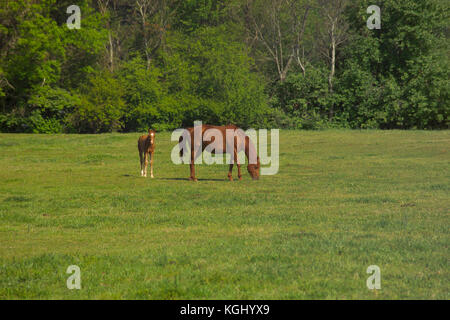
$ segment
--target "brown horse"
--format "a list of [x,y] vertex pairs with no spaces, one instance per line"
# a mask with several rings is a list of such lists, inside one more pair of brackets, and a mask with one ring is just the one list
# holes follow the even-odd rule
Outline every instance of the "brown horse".
[[154,178],[153,173],[153,154],[155,147],[155,137],[156,131],[149,129],[148,131],[148,135],[142,135],[138,140],[138,147],[140,159],[141,169],[141,176],[147,177],[147,169],[149,154],[150,156],[150,170],[151,178]]
[[[183,143],[189,143],[191,151],[190,164],[190,176],[189,180],[193,181],[197,181],[195,174],[195,169],[194,162],[208,146],[215,142],[216,133],[220,133],[223,140],[218,145],[223,147],[218,149],[216,143],[212,153],[224,154],[229,153],[232,156],[233,160],[229,167],[228,178],[231,182],[233,180],[232,175],[233,163],[237,164],[239,180],[242,180],[241,165],[238,160],[238,153],[243,150],[248,160],[248,164],[247,169],[251,177],[255,180],[259,180],[260,160],[256,153],[256,150],[252,142],[243,130],[234,125],[219,126],[207,125],[202,125],[202,126],[186,128],[183,134],[179,139],[180,155],[181,159],[183,156]],[[200,140],[195,142],[194,135],[195,130],[198,130]],[[233,134],[227,136],[227,130]]]

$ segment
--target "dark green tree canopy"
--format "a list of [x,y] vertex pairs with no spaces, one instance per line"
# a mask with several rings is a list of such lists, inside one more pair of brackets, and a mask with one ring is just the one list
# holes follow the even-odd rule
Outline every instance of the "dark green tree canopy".
[[234,123],[243,127],[267,127],[317,129],[328,127],[366,128],[441,129],[449,127],[449,2],[438,0],[382,0],[377,3],[381,10],[381,29],[369,29],[366,24],[371,1],[322,0],[76,0],[81,12],[81,29],[69,29],[66,24],[69,15],[66,11],[73,1],[41,0],[5,0],[0,2],[0,131],[33,133],[139,131],[152,127],[158,130],[167,130],[190,125],[196,120],[217,124]]

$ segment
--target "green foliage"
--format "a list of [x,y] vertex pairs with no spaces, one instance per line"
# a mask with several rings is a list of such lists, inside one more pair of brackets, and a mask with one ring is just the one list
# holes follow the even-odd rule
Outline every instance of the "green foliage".
[[347,48],[348,58],[343,66],[341,93],[347,99],[344,109],[353,127],[410,128],[448,128],[450,111],[449,98],[448,94],[450,89],[449,72],[448,40],[444,34],[449,20],[445,14],[447,6],[442,1],[404,1],[384,0],[380,5],[382,12],[382,30],[368,30],[364,24],[367,14],[362,10],[368,6],[370,1],[361,1],[349,9],[349,19],[355,38]]
[[[81,1],[76,4],[80,6],[82,17],[81,29],[68,29],[65,25],[68,14],[63,16],[63,25],[61,26],[64,32],[65,63],[62,65],[60,86],[67,88],[77,88],[83,83],[85,83],[91,74],[98,70],[98,64],[102,59],[102,55],[105,49],[105,44],[108,40],[108,32],[105,26],[105,18],[88,5],[88,1]],[[58,3],[60,6],[57,12],[65,12],[66,8],[73,3],[69,1],[65,7],[59,1]]]
[[[81,1],[77,4],[83,9],[83,28],[76,31],[68,29],[65,24],[65,20],[55,18],[55,7],[65,11],[65,7],[53,0],[34,3],[29,1],[8,1],[0,3],[0,16],[2,20],[0,27],[0,37],[4,46],[0,45],[0,51],[5,52],[0,60],[0,105],[4,105],[0,123],[1,131],[18,132],[54,133],[64,131],[77,131],[70,120],[74,115],[75,107],[80,105],[80,101],[76,94],[70,93],[71,89],[79,86],[89,75],[105,40],[105,30],[100,30],[101,22],[98,17],[88,5],[88,1]],[[57,15],[62,11],[56,11]]]
[[62,28],[58,27],[55,21],[45,14],[46,5],[51,6],[53,1],[35,4],[31,4],[27,1],[20,1],[11,5],[9,15],[15,15],[15,17],[10,17],[11,21],[11,25],[7,25],[8,33],[5,37],[17,40],[14,47],[10,49],[9,53],[2,62],[5,75],[14,86],[14,93],[20,99],[26,99],[30,93],[30,89],[35,85],[52,84],[57,83],[65,56]]
[[205,122],[220,123],[234,123],[243,127],[258,126],[258,118],[265,110],[267,105],[262,78],[251,71],[253,63],[247,54],[243,45],[228,38],[225,26],[201,28],[188,37],[177,33],[172,34],[169,38],[169,52],[165,57],[165,69],[169,70],[166,76],[170,92],[178,97],[184,96],[181,108],[186,114],[183,120],[183,124],[191,124],[195,120],[201,120]]
[[33,132],[44,133],[59,133],[66,129],[67,132],[71,127],[70,119],[74,111],[81,106],[81,102],[80,98],[77,94],[73,94],[61,88],[52,88],[47,86],[37,88],[28,101],[29,110],[32,110],[32,115],[30,118],[33,124]]
[[56,118],[43,117],[43,116],[38,110],[34,110],[28,118],[27,120],[28,120],[32,129],[32,133],[58,133],[62,132],[62,126],[59,120],[55,119]]
[[123,89],[119,81],[112,76],[109,72],[101,72],[91,76],[86,84],[82,86],[80,90],[82,95],[81,100],[81,104],[74,112],[72,122],[79,132],[86,132],[95,133],[116,131],[122,128],[123,124],[123,119],[125,104],[123,98]]
[[124,100],[127,106],[126,112],[124,118],[124,127],[125,131],[145,131],[156,122],[160,122],[159,116],[161,112],[158,107],[165,95],[164,89],[159,80],[161,76],[161,71],[156,67],[152,67],[148,70],[144,61],[141,57],[136,57],[125,63],[120,71],[120,77],[121,83],[124,89]]
[[290,75],[284,82],[278,84],[276,94],[278,98],[273,107],[281,110],[294,120],[293,125],[294,128],[314,129],[318,129],[322,127],[328,117],[328,112],[330,100],[328,94],[328,85],[326,75],[326,70],[318,68],[311,68],[306,76],[300,73]]
[[75,93],[71,93],[58,87],[54,88],[47,86],[38,86],[32,90],[32,93],[25,106],[19,107],[8,113],[0,115],[0,130],[7,132],[19,132],[42,133],[60,133],[64,131],[73,131],[71,126],[70,119],[75,109],[81,105],[80,97]]
[[[382,0],[378,4],[381,8],[381,30],[369,30],[366,25],[369,0],[348,1],[338,26],[344,40],[337,48],[332,90],[329,83],[330,67],[330,47],[327,17],[323,10],[333,10],[335,3],[319,1],[253,1],[250,8],[247,1],[199,0],[155,0],[142,17],[135,2],[121,0],[110,2],[105,8],[88,0],[76,1],[81,10],[81,29],[68,30],[66,8],[73,3],[69,0],[55,1],[4,0],[0,2],[0,130],[7,132],[80,132],[145,131],[149,126],[161,131],[192,125],[195,120],[216,124],[234,123],[242,127],[268,127],[318,129],[329,127],[431,129],[450,128],[449,94],[450,90],[448,24],[449,3],[444,1]],[[288,44],[296,41],[293,22],[298,20],[306,4],[311,5],[302,40],[292,54]],[[286,67],[288,58],[295,52],[286,78],[280,79],[276,66]],[[261,29],[258,35],[251,33],[254,21]],[[256,44],[263,35],[268,42]],[[279,33],[283,34],[281,43],[276,42]],[[274,57],[285,61],[274,62]]]
[[184,30],[191,32],[205,26],[216,26],[220,24],[222,20],[226,20],[225,11],[225,5],[230,0],[183,0],[185,1],[180,1],[178,11],[177,9],[176,25],[178,29]]

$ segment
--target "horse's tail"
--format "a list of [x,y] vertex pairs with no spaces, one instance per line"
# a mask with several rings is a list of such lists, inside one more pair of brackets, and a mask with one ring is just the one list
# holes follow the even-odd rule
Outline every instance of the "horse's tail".
[[181,160],[183,157],[183,148],[182,143],[185,142],[183,138],[183,136],[182,134],[179,138],[179,150],[180,148],[179,154]]
[[184,150],[187,146],[187,145],[190,140],[190,134],[188,130],[186,129],[184,129],[182,135],[180,135],[179,140],[179,155],[182,162],[183,163]]

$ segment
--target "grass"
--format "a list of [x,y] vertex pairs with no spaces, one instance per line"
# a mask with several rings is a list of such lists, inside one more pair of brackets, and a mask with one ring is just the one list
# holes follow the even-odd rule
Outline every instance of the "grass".
[[[252,181],[246,171],[243,181],[226,181],[227,165],[197,166],[198,183],[180,179],[189,177],[189,166],[171,164],[170,153],[176,142],[170,142],[170,133],[159,133],[156,138],[155,179],[140,178],[137,145],[138,134],[52,135],[0,134],[0,299],[449,299],[449,169],[450,131],[344,131],[313,132],[280,131],[280,169],[278,174]],[[378,265],[381,270],[381,290],[369,290],[366,285],[368,265]],[[68,265],[78,265],[81,269],[81,290],[67,290]]]

